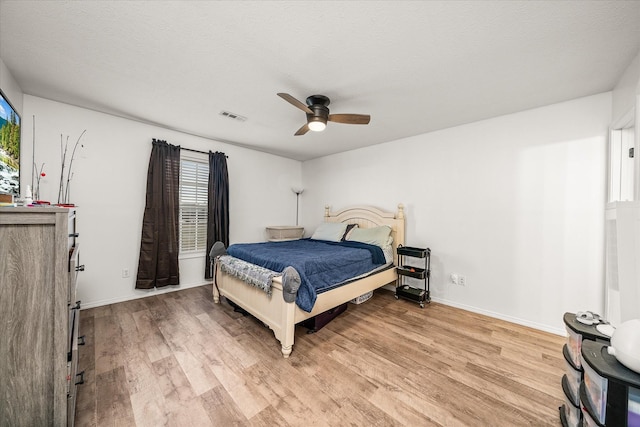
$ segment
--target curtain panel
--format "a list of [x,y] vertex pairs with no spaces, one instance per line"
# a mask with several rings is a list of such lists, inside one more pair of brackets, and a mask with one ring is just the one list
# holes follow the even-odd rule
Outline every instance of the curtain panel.
[[178,220],[179,216],[180,147],[169,144],[165,141],[153,139],[147,179],[146,203],[144,212],[139,261],[136,284],[136,289],[149,289],[162,287],[170,285],[179,285],[179,268],[178,264],[179,246]]
[[[215,241],[221,241],[227,248],[229,245],[229,184],[227,164],[227,158],[225,154],[221,152],[214,152],[209,151],[208,206],[207,243],[207,258]],[[211,279],[212,275],[207,263],[205,263],[205,279]]]

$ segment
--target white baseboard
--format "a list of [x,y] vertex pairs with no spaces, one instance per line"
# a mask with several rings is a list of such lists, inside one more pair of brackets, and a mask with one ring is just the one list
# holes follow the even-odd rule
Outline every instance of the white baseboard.
[[[459,303],[445,299],[434,297],[432,297],[432,301],[457,308],[494,318],[529,327],[539,330],[562,336],[566,336],[566,330],[552,327],[542,324],[495,312]],[[386,285],[382,288],[390,291],[395,292],[395,285]]]
[[82,303],[81,309],[83,310],[127,301],[168,293],[205,285],[211,285],[213,282],[206,282],[174,286],[170,286],[152,291],[147,292],[141,291],[138,293],[106,300],[94,301],[87,303]]
[[528,327],[557,335],[564,336],[566,335],[566,330],[556,328],[543,324],[491,311],[451,301],[444,299],[432,297],[432,301],[442,304],[458,308],[475,313],[484,315]]

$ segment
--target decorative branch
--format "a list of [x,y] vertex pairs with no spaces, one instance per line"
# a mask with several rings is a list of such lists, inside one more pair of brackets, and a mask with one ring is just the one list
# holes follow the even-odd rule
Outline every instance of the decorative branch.
[[36,174],[36,182],[35,187],[32,187],[35,189],[34,194],[34,200],[38,201],[39,199],[40,201],[40,179],[46,175],[47,174],[43,171],[45,163],[42,163],[42,164],[39,171],[35,162],[33,166]]
[[71,158],[69,162],[66,179],[66,182],[64,179],[64,172],[65,170],[69,136],[68,135],[63,151],[62,142],[62,134],[61,137],[61,165],[62,163],[61,171],[59,192],[58,199],[58,204],[64,203],[64,204],[68,203],[69,197],[69,185],[73,177],[72,168],[73,163],[78,146],[83,147],[84,145],[79,143],[82,137],[86,132],[86,128],[78,138],[71,153]]
[[[32,140],[32,163],[35,167],[35,115],[33,115],[33,119]],[[33,189],[34,187],[34,178],[35,172],[32,168],[32,178],[31,183]]]
[[65,167],[66,155],[68,143],[68,135],[67,140],[64,146],[64,151],[63,148],[63,136],[61,133],[61,141],[60,145],[61,155],[61,170],[59,190],[58,199],[58,204],[63,203],[63,200],[62,200],[64,192],[63,190],[64,186],[64,171]]

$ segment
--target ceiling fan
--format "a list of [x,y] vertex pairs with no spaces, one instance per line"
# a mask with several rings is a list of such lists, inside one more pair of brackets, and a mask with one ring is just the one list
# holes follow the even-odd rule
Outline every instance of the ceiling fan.
[[305,112],[307,117],[307,123],[302,126],[294,135],[296,136],[303,135],[309,131],[321,131],[325,129],[327,121],[329,121],[346,124],[368,124],[370,121],[370,115],[356,114],[329,114],[329,107],[330,101],[328,97],[321,95],[315,95],[309,96],[306,100],[306,105],[292,96],[286,93],[278,93],[277,95],[296,107]]

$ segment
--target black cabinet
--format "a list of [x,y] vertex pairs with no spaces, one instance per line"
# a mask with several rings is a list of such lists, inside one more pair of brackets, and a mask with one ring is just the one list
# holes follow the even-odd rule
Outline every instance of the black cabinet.
[[640,374],[632,371],[618,362],[614,356],[608,354],[606,345],[592,341],[585,341],[582,346],[582,360],[584,372],[583,381],[580,388],[580,397],[583,413],[583,418],[588,419],[588,423],[584,425],[631,427],[640,425]]
[[[398,246],[397,250],[398,258],[398,265],[397,269],[398,277],[398,281],[396,287],[396,299],[402,298],[416,302],[423,308],[425,304],[431,302],[429,285],[430,275],[430,258],[431,250],[428,248],[422,248],[403,246]],[[422,282],[422,287],[418,288],[410,286],[408,279],[415,279]],[[416,258],[411,262],[406,258]]]
[[565,313],[564,320],[567,331],[567,342],[563,348],[566,370],[561,383],[565,396],[565,402],[560,408],[560,416],[561,424],[566,427],[576,426],[589,427],[593,426],[610,427],[631,427],[640,426],[640,375],[626,368],[607,352],[609,337],[599,332],[595,326],[578,323],[574,313]]
[[567,427],[575,427],[584,425],[582,407],[584,406],[581,400],[581,389],[583,385],[584,377],[584,369],[582,365],[582,348],[585,342],[597,342],[605,345],[609,343],[609,337],[601,333],[597,330],[595,325],[586,325],[576,321],[576,313],[565,313],[563,319],[567,332],[567,342],[563,347],[563,354],[565,362],[565,374],[562,378],[561,384],[565,397],[565,402],[560,408],[560,418],[562,426]]

